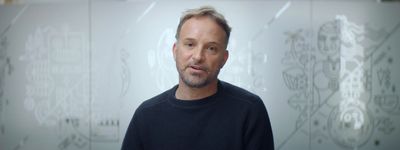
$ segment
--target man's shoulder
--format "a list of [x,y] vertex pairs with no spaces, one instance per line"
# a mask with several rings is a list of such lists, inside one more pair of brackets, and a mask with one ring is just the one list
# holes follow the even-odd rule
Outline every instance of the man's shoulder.
[[174,88],[167,90],[149,99],[142,102],[142,103],[139,107],[142,109],[151,107],[164,103],[162,102],[166,102],[171,95],[171,92],[172,94]]
[[228,82],[220,81],[221,85],[223,88],[223,94],[226,96],[230,97],[230,99],[232,99],[244,102],[251,104],[258,103],[262,102],[261,98],[257,95],[247,90],[229,83]]

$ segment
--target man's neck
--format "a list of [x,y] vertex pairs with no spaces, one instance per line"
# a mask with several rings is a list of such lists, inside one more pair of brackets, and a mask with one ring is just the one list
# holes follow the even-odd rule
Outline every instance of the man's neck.
[[186,85],[183,81],[179,81],[179,85],[176,91],[175,96],[177,99],[186,100],[195,100],[204,98],[212,95],[216,93],[217,91],[218,85],[218,80],[216,80],[203,87],[199,88],[190,87]]

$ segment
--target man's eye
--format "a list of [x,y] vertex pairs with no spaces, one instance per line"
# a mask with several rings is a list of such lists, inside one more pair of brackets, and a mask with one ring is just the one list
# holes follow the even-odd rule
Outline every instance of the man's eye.
[[195,45],[192,43],[186,43],[185,45],[189,47],[193,47]]
[[216,49],[216,47],[212,46],[207,48],[210,50],[213,51],[217,50]]

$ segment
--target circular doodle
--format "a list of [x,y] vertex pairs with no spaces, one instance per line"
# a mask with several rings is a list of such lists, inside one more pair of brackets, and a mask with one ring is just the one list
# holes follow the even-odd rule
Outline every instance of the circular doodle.
[[[147,56],[148,64],[152,71],[152,75],[155,76],[157,88],[161,90],[169,88],[175,84],[176,84],[176,81],[170,79],[175,78],[176,78],[175,72],[176,72],[175,64],[173,60],[172,52],[171,50],[175,41],[174,35],[174,31],[170,28],[168,28],[164,30],[164,31],[161,35],[158,42],[157,49],[155,50],[149,50]],[[168,73],[175,73],[174,76],[173,76]],[[164,75],[160,75],[160,72],[165,73]]]
[[346,148],[357,148],[363,146],[369,139],[372,134],[373,130],[373,122],[366,110],[365,110],[359,105],[355,103],[348,103],[345,109],[341,108],[341,105],[337,106],[331,113],[328,120],[328,126],[329,134],[332,138],[336,144]]

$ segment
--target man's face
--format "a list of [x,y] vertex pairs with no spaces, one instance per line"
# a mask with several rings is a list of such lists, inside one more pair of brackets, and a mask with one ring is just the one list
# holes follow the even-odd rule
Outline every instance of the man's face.
[[331,31],[326,31],[324,32],[320,32],[318,35],[318,46],[321,52],[322,51],[324,54],[333,55],[339,52],[340,50],[340,40],[339,33],[338,33]]
[[224,48],[226,48],[225,43],[226,35],[223,29],[213,20],[207,17],[195,17],[191,18],[184,23],[179,34],[179,38],[173,47],[173,52],[176,63],[176,66],[179,73],[180,79],[185,84],[190,87],[201,88],[216,80],[220,70],[225,63],[228,57],[228,51]]

